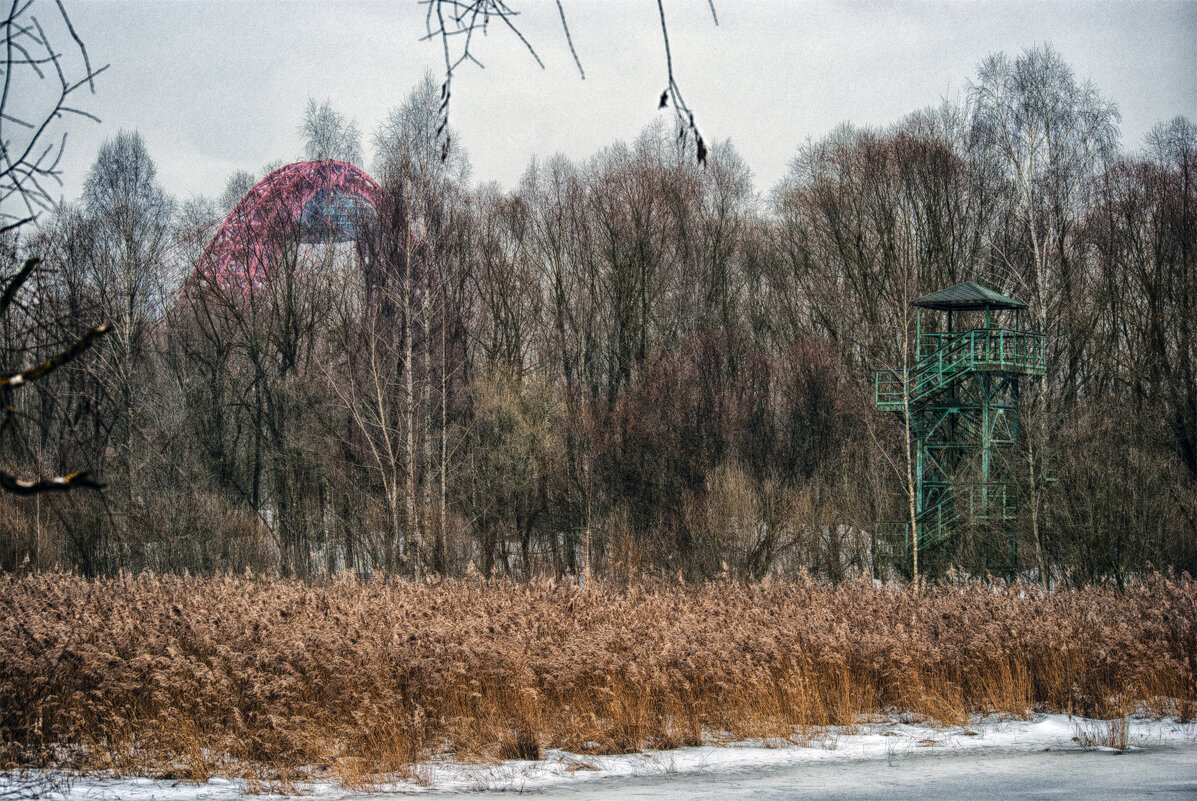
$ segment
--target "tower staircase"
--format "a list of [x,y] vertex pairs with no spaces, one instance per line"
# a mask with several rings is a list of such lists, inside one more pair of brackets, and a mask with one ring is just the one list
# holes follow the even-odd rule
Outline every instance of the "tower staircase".
[[[998,455],[1017,442],[1020,379],[1045,375],[1045,336],[1018,330],[1023,303],[969,281],[918,299],[911,304],[919,308],[916,358],[908,370],[883,370],[875,376],[875,403],[878,409],[909,418],[915,449],[915,527],[919,552],[945,544],[967,526],[984,525],[1010,530],[1016,514],[1015,495]],[[910,561],[914,549],[908,519],[886,526],[878,544],[879,556],[901,565]],[[946,331],[922,333],[922,309],[947,311]],[[983,324],[959,331],[953,329],[956,316],[967,312],[984,313]],[[995,312],[1014,311],[1013,329],[995,324]]]

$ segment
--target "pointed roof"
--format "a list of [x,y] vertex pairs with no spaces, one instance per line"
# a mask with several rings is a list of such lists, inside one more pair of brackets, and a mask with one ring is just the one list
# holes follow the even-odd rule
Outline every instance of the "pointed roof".
[[910,305],[944,311],[965,311],[991,309],[1022,309],[1028,307],[1025,303],[971,281],[967,281],[918,298],[913,301]]

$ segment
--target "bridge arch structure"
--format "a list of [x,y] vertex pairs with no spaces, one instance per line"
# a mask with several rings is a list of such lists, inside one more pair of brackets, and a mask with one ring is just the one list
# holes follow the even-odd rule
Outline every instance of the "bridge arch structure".
[[382,198],[382,189],[369,175],[355,165],[342,161],[325,160],[292,163],[273,171],[254,186],[227,216],[206,248],[197,269],[198,277],[222,287],[256,287],[269,279],[269,271],[281,254],[287,242],[298,236],[302,243],[343,242],[358,239],[366,217],[377,214]]

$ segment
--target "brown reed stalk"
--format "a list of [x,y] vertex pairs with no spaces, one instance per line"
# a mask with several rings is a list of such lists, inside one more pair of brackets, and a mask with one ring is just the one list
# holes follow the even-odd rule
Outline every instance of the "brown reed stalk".
[[1052,594],[1031,586],[976,583],[877,587],[866,581],[829,586],[805,577],[749,583],[594,585],[582,592],[570,584],[471,580],[410,583],[342,578],[314,585],[268,577],[187,578],[146,574],[98,580],[57,574],[0,578],[0,757],[7,769],[54,764],[72,769],[195,779],[235,775],[276,786],[321,773],[367,790],[378,775],[406,775],[423,759],[446,752],[462,759],[535,758],[548,746],[584,753],[621,752],[750,737],[795,739],[830,726],[853,726],[872,716],[910,713],[945,723],[964,723],[972,714],[1058,711],[1093,716],[1136,709],[1191,716],[1197,693],[1197,581],[1156,576],[1120,590],[1102,585]]

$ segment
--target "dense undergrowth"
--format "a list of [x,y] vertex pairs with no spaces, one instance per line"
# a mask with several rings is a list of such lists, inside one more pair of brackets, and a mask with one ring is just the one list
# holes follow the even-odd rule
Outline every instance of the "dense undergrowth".
[[831,725],[851,725],[871,715],[911,711],[949,724],[986,711],[1023,715],[1032,708],[1105,717],[1138,708],[1190,717],[1197,697],[1197,580],[1158,577],[1121,589],[1097,586],[1050,594],[1026,585],[947,584],[915,589],[862,582],[831,586],[804,579],[755,583],[658,584],[625,588],[460,580],[423,583],[341,580],[310,584],[272,578],[133,576],[98,581],[60,574],[0,578],[0,756],[8,767],[42,765],[194,779],[220,774],[284,780],[319,772],[362,787],[376,773],[403,772],[420,759],[446,752],[463,759],[531,757],[550,745],[580,752],[616,752],[694,744],[711,738],[794,737]]

